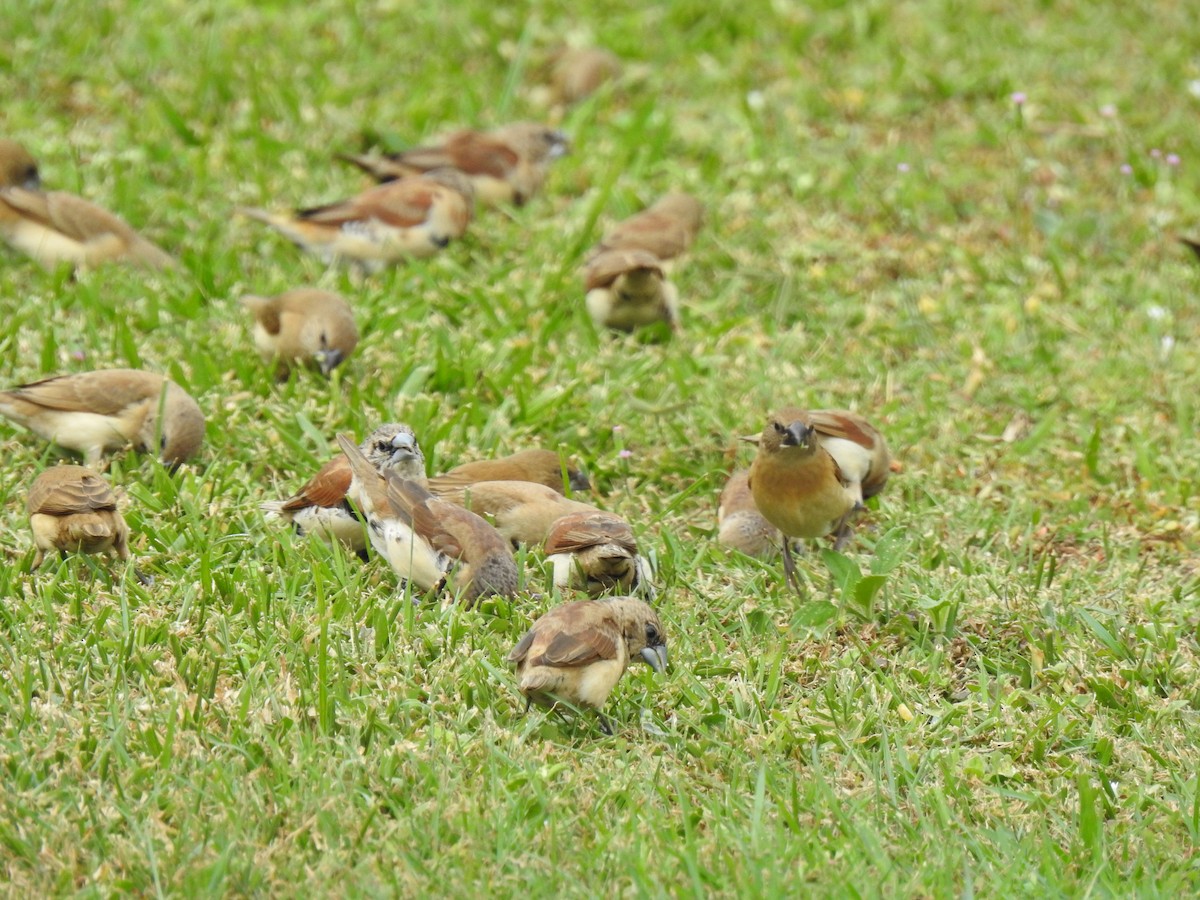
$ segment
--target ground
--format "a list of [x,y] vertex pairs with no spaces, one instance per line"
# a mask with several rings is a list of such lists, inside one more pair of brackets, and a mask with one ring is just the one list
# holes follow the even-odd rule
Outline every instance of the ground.
[[[565,896],[932,896],[1187,895],[1198,890],[1198,581],[1197,263],[1175,238],[1199,230],[1200,32],[1187,4],[881,2],[616,4],[190,3],[25,4],[0,0],[3,131],[39,156],[44,180],[112,208],[183,261],[178,273],[103,268],[74,280],[0,248],[0,383],[116,365],[164,370],[195,394],[209,420],[205,451],[173,476],[147,455],[119,454],[107,472],[125,498],[134,554],[155,584],[102,560],[73,558],[31,574],[24,490],[59,454],[28,433],[0,422],[0,597],[0,870],[14,895],[310,893]],[[389,568],[292,537],[257,506],[290,493],[335,449],[334,434],[397,418],[414,425],[435,472],[470,458],[534,446],[562,448],[589,469],[600,505],[629,517],[655,567],[672,666],[666,677],[631,669],[606,708],[617,733],[523,709],[504,656],[552,599],[537,552],[528,553],[524,594],[474,610],[403,597]],[[481,213],[468,237],[439,256],[364,278],[310,259],[232,208],[309,206],[360,190],[363,178],[332,154],[412,145],[459,126],[559,118],[533,91],[550,51],[564,42],[603,44],[625,60],[625,78],[560,117],[575,147],[527,207]],[[784,586],[780,565],[728,554],[715,541],[715,495],[773,406],[852,407],[881,427],[901,465],[843,557],[818,545],[802,561],[807,599]],[[707,204],[707,223],[679,275],[683,333],[661,344],[598,334],[585,313],[578,264],[605,228],[671,189],[689,189]],[[331,382],[305,372],[278,386],[256,354],[238,297],[308,285],[340,291],[354,303],[364,341]]]

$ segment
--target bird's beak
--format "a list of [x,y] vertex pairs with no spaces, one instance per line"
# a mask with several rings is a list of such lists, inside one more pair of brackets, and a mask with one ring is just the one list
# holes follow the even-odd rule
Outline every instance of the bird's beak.
[[665,643],[651,647],[646,647],[642,649],[641,654],[642,659],[657,673],[664,673],[668,665],[668,652]]
[[344,359],[345,355],[341,350],[333,349],[328,349],[317,352],[318,363],[322,374],[328,377],[334,368],[340,364]]
[[415,437],[405,432],[401,432],[394,436],[391,443],[395,450],[392,456],[393,463],[402,460],[409,459],[413,459],[417,457]]
[[744,442],[752,444],[756,446],[760,443],[761,433],[752,435],[738,437],[738,440]]
[[566,134],[560,131],[555,131],[552,136],[552,144],[548,155],[551,160],[557,159],[566,155],[570,152],[571,146],[570,141]]
[[591,490],[590,482],[586,475],[580,471],[572,473],[569,477],[569,485],[572,491],[579,492],[585,492]]
[[26,190],[41,190],[41,182],[38,174],[34,173],[25,180],[22,185]]
[[797,421],[792,423],[787,427],[784,438],[782,442],[783,446],[794,446],[802,448],[807,447],[809,439],[813,430],[809,426],[802,422]]

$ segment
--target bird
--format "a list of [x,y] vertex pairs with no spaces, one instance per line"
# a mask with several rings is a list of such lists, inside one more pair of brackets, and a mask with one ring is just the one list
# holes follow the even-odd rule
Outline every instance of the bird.
[[479,203],[489,206],[511,203],[521,207],[534,196],[544,183],[550,163],[569,152],[570,142],[562,132],[537,123],[519,122],[488,131],[466,129],[453,132],[438,144],[419,147],[384,157],[344,154],[338,157],[360,168],[381,183],[448,166],[461,172],[472,181]]
[[844,549],[853,535],[851,517],[864,508],[863,501],[881,492],[890,474],[890,455],[881,433],[858,414],[843,410],[805,410],[787,408],[770,415],[760,434],[746,439],[757,444],[758,449],[750,470],[749,483],[754,502],[766,520],[781,531],[785,576],[801,592],[790,545],[790,538],[811,539],[834,533],[836,550]]
[[624,592],[641,591],[653,597],[649,565],[640,554],[632,528],[626,520],[612,513],[596,510],[569,514],[553,522],[542,548],[553,567],[553,585],[561,591],[579,587],[594,596],[618,588]]
[[635,249],[604,251],[593,257],[584,268],[585,302],[588,312],[597,328],[631,332],[638,328],[666,322],[672,332],[678,332],[680,325],[678,292],[675,286],[667,277],[662,263],[651,252]]
[[0,190],[11,187],[18,187],[28,190],[40,190],[41,184],[37,162],[24,146],[17,142],[9,139],[0,139]]
[[750,489],[748,469],[741,469],[732,474],[720,496],[718,511],[718,541],[724,546],[756,558],[769,558],[780,546],[781,536],[779,531],[765,519],[756,506]]
[[481,481],[524,481],[545,485],[564,495],[564,471],[567,485],[574,491],[584,492],[590,490],[590,484],[585,474],[579,470],[563,464],[557,452],[540,449],[528,449],[497,459],[472,461],[460,465],[443,474],[429,479],[428,488],[435,493],[466,486]]
[[462,592],[463,602],[468,608],[486,596],[512,597],[518,592],[519,575],[509,542],[491,525],[481,517],[432,494],[422,485],[405,479],[392,472],[387,476],[387,495],[394,508],[400,510],[418,536],[437,552],[458,561],[459,565],[452,572],[456,590]]
[[483,481],[460,487],[449,488],[433,487],[443,499],[488,518],[502,535],[512,542],[534,546],[543,544],[554,522],[563,516],[577,512],[593,512],[596,508],[588,504],[567,498],[557,491],[544,485],[520,481]]
[[[340,451],[337,456],[327,462],[293,496],[281,501],[266,501],[259,506],[269,517],[277,517],[293,525],[298,535],[316,534],[329,541],[339,541],[366,562],[368,541],[362,520],[348,501],[347,493],[351,484],[353,474],[349,458]],[[387,423],[375,429],[359,446],[360,453],[378,473],[393,470],[410,480],[421,481],[425,479],[425,459],[413,429],[405,423]]]
[[611,736],[612,730],[601,710],[613,689],[631,662],[640,658],[661,674],[668,665],[667,646],[658,614],[647,603],[635,597],[624,596],[571,602],[555,607],[540,617],[508,655],[507,661],[516,665],[519,689],[526,698],[526,712],[532,703],[553,709],[561,703],[595,710],[602,730]]
[[163,462],[175,468],[195,455],[204,437],[205,419],[195,400],[180,386],[158,374],[136,369],[107,369],[53,377],[0,392],[0,413],[45,439],[82,455],[87,465],[94,467],[105,453],[131,444],[140,451],[156,450]]
[[357,345],[359,336],[352,311],[347,301],[339,294],[313,289],[296,289],[271,297],[248,295],[242,297],[239,302],[254,315],[254,341],[264,361],[277,360],[277,378],[285,381],[293,364],[314,365],[326,376],[347,358]]
[[474,212],[474,190],[470,181],[454,169],[440,168],[423,174],[403,178],[373,187],[351,198],[289,214],[274,213],[256,208],[243,207],[238,210],[242,215],[269,225],[304,251],[314,254],[324,262],[347,261],[356,264],[370,273],[406,258],[425,258],[435,254],[465,234]]
[[570,106],[587,98],[607,82],[616,79],[621,73],[621,61],[616,55],[606,49],[595,47],[579,47],[575,48],[564,48],[555,53],[550,62],[549,79],[552,96],[557,103]]
[[169,254],[140,235],[122,219],[101,207],[71,193],[43,190],[36,162],[24,147],[11,140],[0,141],[0,238],[49,269],[65,261],[80,269],[87,269],[109,261],[125,262],[151,269],[173,268],[177,264]]
[[441,590],[452,563],[451,557],[435,548],[416,532],[412,520],[392,498],[388,480],[363,453],[348,434],[338,434],[337,439],[349,464],[352,475],[346,494],[366,522],[366,534],[375,551],[386,560],[403,582],[425,592]]
[[27,509],[36,549],[32,568],[40,568],[47,553],[114,553],[121,562],[129,559],[129,529],[118,507],[117,498],[103,477],[89,468],[77,465],[60,465],[45,470],[32,482],[27,499]]
[[592,259],[605,251],[622,250],[638,250],[650,253],[666,268],[690,248],[703,222],[704,207],[695,197],[683,192],[673,192],[664,196],[651,206],[623,221],[605,235],[593,250]]

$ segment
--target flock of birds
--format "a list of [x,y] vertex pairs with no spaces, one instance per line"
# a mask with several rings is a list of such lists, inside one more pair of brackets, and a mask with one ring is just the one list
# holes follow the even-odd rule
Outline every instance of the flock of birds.
[[[512,597],[521,583],[513,546],[540,547],[551,565],[555,591],[584,591],[590,598],[561,604],[540,617],[509,655],[528,703],[592,709],[609,732],[600,710],[630,662],[640,659],[662,672],[668,659],[663,627],[654,606],[653,574],[627,520],[574,497],[590,489],[586,476],[550,450],[527,450],[505,458],[470,462],[431,478],[416,435],[408,425],[389,422],[361,441],[339,433],[340,452],[289,498],[262,504],[264,513],[367,558],[372,553],[385,559],[408,590],[428,594],[450,589],[466,605],[488,596]],[[524,204],[544,185],[549,165],[570,147],[562,132],[539,124],[517,123],[490,131],[457,130],[440,143],[388,156],[345,156],[380,182],[352,198],[291,213],[240,210],[326,262],[351,264],[371,272],[404,259],[430,256],[465,234],[477,205]],[[99,465],[106,454],[131,445],[176,468],[198,452],[206,429],[201,408],[183,388],[159,374],[133,369],[109,369],[53,377],[0,392],[0,415],[83,457],[85,465],[58,465],[42,471],[29,490],[27,504],[39,567],[48,553],[111,553],[129,559],[129,530]],[[864,501],[881,492],[893,467],[883,436],[852,411],[784,409],[770,416],[759,434],[744,439],[758,444],[752,467],[733,474],[721,496],[718,515],[720,543],[749,555],[767,557],[781,548],[786,580],[803,594],[794,559],[795,541],[833,535],[839,550],[846,545]],[[679,294],[669,278],[702,227],[703,207],[694,197],[677,191],[609,230],[582,265],[587,310],[599,328],[626,331],[663,323],[673,331],[680,329]],[[107,210],[70,193],[43,189],[34,157],[19,143],[0,139],[0,239],[46,266],[92,267],[110,261],[161,269],[175,266],[173,258]],[[253,317],[254,344],[281,379],[300,365],[327,373],[350,357],[360,339],[349,302],[335,293],[304,288],[271,297],[245,296],[241,301]],[[552,69],[552,85],[561,103],[575,102],[620,70],[612,54],[592,49],[564,52]]]

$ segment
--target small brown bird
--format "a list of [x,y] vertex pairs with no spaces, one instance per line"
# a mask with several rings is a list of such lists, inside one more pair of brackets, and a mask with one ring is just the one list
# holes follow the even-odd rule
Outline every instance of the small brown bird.
[[[348,501],[347,493],[351,485],[353,474],[350,461],[345,454],[341,453],[327,462],[296,494],[286,500],[263,502],[260,507],[268,516],[276,516],[292,524],[299,535],[316,534],[328,541],[337,540],[354,551],[365,561],[368,541],[363,522]],[[412,428],[403,423],[388,423],[374,430],[359,446],[361,454],[379,475],[391,470],[410,480],[423,481],[425,476],[425,459]]]
[[104,209],[77,196],[61,191],[42,192],[37,166],[31,155],[18,143],[0,140],[0,238],[49,269],[65,261],[79,268],[89,268],[110,261],[126,262],[152,269],[173,268],[177,264],[167,253],[141,236],[120,218]]
[[432,494],[421,485],[388,473],[388,496],[395,509],[399,509],[417,535],[435,551],[460,562],[453,574],[456,589],[463,591],[463,601],[469,608],[481,597],[490,596],[513,597],[519,588],[519,575],[509,542],[492,526],[479,516]]
[[18,187],[30,190],[40,190],[41,184],[36,161],[23,145],[8,139],[0,139],[0,190],[11,187]]
[[555,102],[565,105],[572,105],[588,97],[609,81],[616,79],[621,73],[621,60],[611,52],[602,48],[592,47],[565,48],[557,52],[551,60],[549,78],[551,91]]
[[610,250],[599,253],[589,261],[584,270],[587,309],[597,328],[630,332],[638,328],[665,321],[673,332],[679,332],[679,305],[677,289],[667,278],[661,262],[652,254],[643,250]]
[[239,302],[254,315],[254,341],[264,361],[277,360],[277,378],[286,381],[292,364],[315,365],[326,376],[349,356],[358,343],[359,335],[350,306],[342,296],[326,291],[311,289],[297,289],[271,297],[251,295],[243,296]]
[[63,555],[75,552],[92,553],[113,552],[122,562],[130,557],[128,546],[129,530],[118,508],[117,499],[102,476],[85,467],[74,465],[62,465],[42,471],[31,487],[26,501],[36,548],[33,569],[41,566],[47,553],[59,552]]
[[404,583],[412,585],[423,592],[441,589],[453,560],[416,533],[412,519],[393,499],[388,477],[383,476],[347,434],[338,434],[337,440],[350,464],[353,477],[346,493],[367,523],[366,531],[371,545],[388,563]]
[[553,566],[553,585],[561,591],[579,587],[594,596],[619,587],[624,592],[643,590],[647,596],[653,596],[649,565],[639,553],[635,536],[629,523],[615,514],[596,510],[565,515],[554,522],[544,544],[544,551]]
[[449,135],[439,144],[416,148],[381,158],[357,155],[342,155],[338,157],[359,167],[379,181],[386,182],[443,167],[454,168],[470,178],[480,203],[489,207],[509,202],[521,207],[542,187],[550,163],[568,152],[569,142],[563,133],[537,123],[519,122],[489,131],[460,130]]
[[473,215],[473,189],[470,181],[453,169],[440,168],[418,176],[404,178],[374,187],[354,197],[327,205],[298,211],[294,214],[279,214],[253,208],[240,208],[240,214],[269,225],[303,250],[312,253],[327,263],[345,259],[371,273],[406,258],[425,258],[433,255],[464,235]]
[[511,541],[531,545],[540,545],[545,541],[554,522],[566,515],[577,512],[594,512],[595,507],[565,497],[553,489],[540,484],[518,481],[484,481],[457,488],[446,488],[439,490],[443,499],[490,519],[501,534]]
[[744,469],[734,472],[721,494],[718,507],[719,542],[724,546],[757,558],[769,558],[779,549],[781,540],[780,532],[763,517],[755,504],[749,485],[749,470]]
[[654,610],[642,600],[632,597],[616,597],[596,600],[577,601],[558,606],[540,617],[506,658],[516,665],[520,689],[527,699],[526,711],[531,703],[552,708],[562,703],[595,709],[604,733],[611,734],[612,730],[600,710],[632,660],[639,657],[661,674],[669,662],[660,620]]
[[801,590],[788,538],[812,539],[834,532],[836,550],[842,550],[852,536],[851,518],[864,507],[862,502],[883,490],[890,472],[890,455],[880,432],[859,415],[845,410],[801,410],[789,408],[771,415],[760,435],[747,439],[759,446],[748,478],[754,502],[764,517],[782,532],[785,573],[789,582]]
[[590,484],[586,476],[580,470],[564,465],[557,452],[539,449],[529,449],[499,459],[475,461],[462,464],[439,476],[429,479],[428,486],[437,495],[449,490],[463,487],[482,481],[525,481],[544,485],[564,494],[564,468],[567,482],[572,491],[590,491]]
[[155,373],[129,369],[110,369],[53,377],[0,392],[0,414],[23,426],[43,438],[83,455],[87,465],[95,465],[106,451],[117,450],[131,443],[141,452],[157,450],[163,462],[175,467],[195,455],[204,436],[205,419],[194,399],[175,383]]
[[681,192],[666,194],[650,207],[620,223],[605,236],[595,249],[593,257],[604,251],[619,250],[645,250],[667,266],[689,249],[703,223],[704,206],[691,195]]

